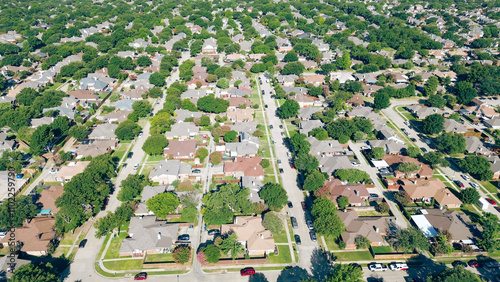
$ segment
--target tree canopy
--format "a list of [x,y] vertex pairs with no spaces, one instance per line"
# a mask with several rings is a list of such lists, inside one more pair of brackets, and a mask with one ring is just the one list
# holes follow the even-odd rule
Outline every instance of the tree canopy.
[[294,100],[286,100],[285,103],[278,108],[278,114],[279,114],[281,118],[286,119],[297,115],[299,111],[300,107],[300,105]]
[[176,210],[180,203],[176,195],[172,193],[161,193],[149,199],[148,199],[146,203],[148,211],[152,211],[158,218],[165,219],[168,214],[170,214]]
[[423,121],[423,132],[427,134],[437,134],[444,130],[444,121],[445,121],[444,117],[440,114],[434,114],[427,116]]
[[288,197],[286,191],[280,184],[272,183],[268,183],[263,186],[259,192],[259,195],[271,209],[278,211],[281,210],[288,201]]
[[337,213],[337,209],[332,201],[326,197],[318,197],[314,202],[311,210],[311,214],[313,218],[315,230],[321,235],[330,236],[337,238],[344,232],[345,228],[344,224],[340,218]]
[[165,136],[160,134],[154,134],[150,136],[149,136],[143,145],[142,148],[148,155],[159,155],[163,154],[163,152],[164,148],[168,146],[169,143]]

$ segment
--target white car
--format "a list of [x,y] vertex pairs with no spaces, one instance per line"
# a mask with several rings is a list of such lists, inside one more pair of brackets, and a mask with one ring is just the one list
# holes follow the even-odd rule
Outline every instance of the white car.
[[384,271],[384,272],[388,269],[387,266],[384,265],[379,263],[374,263],[369,265],[368,264],[368,269],[373,272],[378,271]]
[[466,175],[462,174],[461,177],[465,180],[467,181],[471,179]]
[[409,268],[407,264],[403,263],[398,263],[394,262],[394,263],[389,264],[389,269],[393,271],[405,271]]
[[133,168],[135,170],[137,170],[139,167],[139,165],[140,164],[136,163]]
[[473,182],[468,183],[470,184],[470,186],[476,189],[480,188],[479,187],[479,185]]

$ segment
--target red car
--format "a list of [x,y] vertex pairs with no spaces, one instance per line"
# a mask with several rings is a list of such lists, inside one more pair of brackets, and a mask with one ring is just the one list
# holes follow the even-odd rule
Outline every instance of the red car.
[[242,277],[243,276],[247,276],[254,275],[255,273],[255,269],[251,267],[246,267],[248,268],[241,269],[240,273]]
[[485,199],[492,205],[497,205],[497,204],[493,199],[489,198]]
[[294,164],[292,164],[290,165],[292,169],[296,169],[295,168]]
[[479,262],[476,260],[470,260],[468,263],[469,266],[473,268],[475,268],[479,267]]
[[305,202],[301,202],[301,205],[304,211],[305,209],[306,211],[307,207]]
[[145,272],[140,272],[142,273],[137,273],[139,274],[135,275],[134,280],[146,280],[147,278],[147,273]]

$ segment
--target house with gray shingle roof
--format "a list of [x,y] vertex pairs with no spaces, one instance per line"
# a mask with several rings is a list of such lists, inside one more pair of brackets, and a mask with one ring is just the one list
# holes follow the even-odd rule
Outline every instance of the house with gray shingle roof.
[[192,123],[184,122],[180,122],[171,126],[171,131],[166,131],[165,135],[167,139],[172,139],[177,138],[186,139],[191,138],[198,135],[199,133],[199,128],[195,125]]
[[117,138],[115,134],[115,131],[118,126],[118,124],[107,123],[105,124],[101,124],[97,125],[93,131],[89,134],[88,139],[101,140],[116,140]]
[[177,160],[163,160],[156,164],[154,169],[149,173],[149,179],[153,182],[157,182],[163,185],[167,184],[171,184],[173,181],[178,180],[182,181],[187,179],[193,168],[188,164],[184,162]]
[[321,120],[304,120],[306,121],[301,121],[299,127],[299,133],[302,134],[308,135],[309,132],[314,129],[318,127],[322,127],[321,128],[325,125],[324,124]]

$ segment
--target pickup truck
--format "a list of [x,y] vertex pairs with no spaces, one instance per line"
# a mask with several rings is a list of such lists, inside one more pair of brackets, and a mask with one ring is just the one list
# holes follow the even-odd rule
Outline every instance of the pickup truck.
[[368,264],[368,269],[373,272],[378,271],[386,271],[388,269],[387,266],[384,265],[379,263]]
[[389,266],[390,270],[395,271],[399,270],[403,271],[408,270],[408,265],[404,263],[392,262],[394,263],[389,264]]

